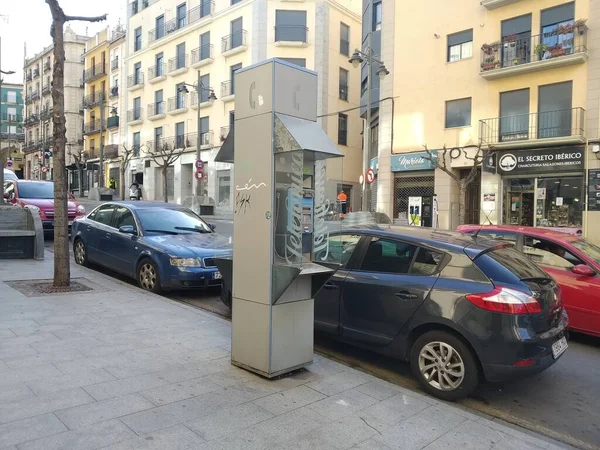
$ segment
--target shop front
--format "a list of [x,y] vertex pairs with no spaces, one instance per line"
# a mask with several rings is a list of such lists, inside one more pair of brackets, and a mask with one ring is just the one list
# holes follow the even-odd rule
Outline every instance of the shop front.
[[567,147],[509,151],[499,152],[497,156],[497,170],[502,180],[502,208],[501,215],[503,224],[548,228],[571,234],[581,234],[585,201],[584,168],[584,147]]

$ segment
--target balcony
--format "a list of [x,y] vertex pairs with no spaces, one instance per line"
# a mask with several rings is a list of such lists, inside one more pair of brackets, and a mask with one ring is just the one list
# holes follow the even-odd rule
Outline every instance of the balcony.
[[110,98],[114,98],[119,96],[119,88],[118,86],[114,86],[110,88],[109,95]]
[[230,101],[234,99],[234,84],[232,80],[228,80],[230,81],[225,81],[221,83],[221,94],[220,99],[224,102]]
[[36,68],[36,69],[33,70],[33,79],[35,79],[39,77],[40,75],[40,70]]
[[38,115],[34,114],[30,114],[29,116],[25,118],[24,123],[25,126],[30,126],[38,123],[40,119],[40,118]]
[[100,78],[106,75],[105,64],[102,62],[84,71],[84,77],[83,77],[85,84],[95,80]]
[[27,73],[26,77],[26,81],[32,81],[32,75],[31,73]]
[[83,98],[82,105],[84,109],[90,109],[103,103],[105,98],[105,93],[100,91],[96,92],[93,92]]
[[221,49],[222,55],[226,57],[234,55],[243,52],[247,50],[247,30],[242,30],[235,33],[226,36],[222,38],[221,45]]
[[50,108],[45,108],[45,107],[41,109],[40,116],[39,116],[41,121],[47,121],[51,119],[52,115],[52,109]]
[[553,111],[541,112],[480,120],[480,128],[479,133],[481,144],[486,145],[492,145],[498,148],[524,148],[548,145],[579,144],[585,142],[584,126],[585,122],[585,109],[577,107],[572,109]]
[[501,41],[483,45],[481,49],[481,68],[480,75],[486,79],[496,79],[553,68],[583,63],[588,60],[587,47],[587,27],[583,24],[560,26],[554,31],[541,35],[531,36],[527,34],[507,36]]
[[84,135],[98,133],[102,130],[106,129],[106,123],[102,121],[98,120],[93,120],[84,124]]
[[166,108],[165,101],[148,104],[147,109],[147,118],[152,121],[162,119],[166,117],[165,110]]
[[[202,109],[212,106],[208,99],[209,96],[212,89],[211,87],[206,87],[202,86],[202,91],[200,107]],[[191,94],[191,106],[194,110],[198,108],[198,95],[196,91],[192,91]]]
[[175,18],[170,20],[159,27],[153,29],[148,32],[148,42],[151,44],[156,41],[165,37],[166,36],[197,22],[206,17],[212,17],[214,10],[214,1],[203,1],[200,5],[188,10],[185,16],[179,18]]
[[153,84],[162,81],[166,79],[166,67],[165,63],[160,63],[153,66],[148,69],[148,83]]
[[141,72],[138,73],[133,75],[128,76],[127,82],[128,90],[133,91],[142,88],[144,84],[144,74]]
[[117,115],[113,116],[112,116],[107,119],[107,129],[111,129],[118,128],[119,126],[119,116]]
[[176,76],[184,73],[189,70],[189,59],[187,54],[179,55],[173,58],[168,61],[168,68],[170,76]]
[[296,25],[278,25],[274,27],[275,29],[275,46],[284,47],[304,47],[308,46],[307,39],[308,29],[306,26]]
[[171,115],[177,115],[188,111],[187,102],[187,97],[182,94],[181,95],[174,97],[168,99],[168,113]]
[[210,64],[214,61],[213,54],[213,44],[207,44],[192,50],[191,55],[191,66],[196,69]]
[[119,66],[119,60],[118,58],[114,58],[111,62],[111,71],[115,71],[118,70]]
[[230,127],[228,126],[224,126],[220,128],[220,141],[223,142],[224,142],[228,135],[230,131]]
[[156,140],[147,141],[147,147],[151,153],[158,154],[165,153],[169,153],[175,149],[183,149],[195,146],[195,137],[189,137],[192,135],[178,135],[180,136],[168,137],[162,137]]
[[490,10],[496,9],[505,6],[522,1],[520,0],[481,0],[480,2],[482,6]]
[[3,122],[11,124],[14,123],[19,123],[23,122],[23,118],[22,114],[9,114],[5,112],[6,113],[2,113],[0,117],[1,117],[2,121]]
[[44,85],[42,88],[41,93],[42,91],[42,95],[46,95],[51,93],[51,87],[48,85]]
[[44,74],[52,69],[51,63],[49,62],[45,62],[43,66],[43,68]]
[[[212,148],[213,144],[213,131],[209,130],[200,134],[200,148],[205,149]],[[197,143],[198,133],[189,133],[185,135],[186,143],[186,148],[191,147],[196,147]]]
[[139,124],[143,123],[143,111],[141,107],[139,108],[135,108],[127,112],[127,121],[130,126]]
[[104,150],[104,158],[118,158],[119,154],[119,145],[115,144],[108,144],[110,145],[105,145]]
[[32,102],[33,101],[40,98],[40,94],[39,90],[34,90],[36,91],[31,91],[26,97],[26,103]]

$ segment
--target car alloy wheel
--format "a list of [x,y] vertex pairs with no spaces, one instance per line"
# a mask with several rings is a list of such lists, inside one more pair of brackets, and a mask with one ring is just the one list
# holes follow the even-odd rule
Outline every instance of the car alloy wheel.
[[157,281],[157,275],[156,270],[152,264],[147,262],[141,266],[140,271],[140,284],[143,289],[150,291],[154,291]]
[[464,380],[465,370],[464,363],[459,353],[450,345],[443,342],[435,341],[437,342],[431,342],[422,348],[419,355],[419,369],[424,379],[432,386],[437,389],[444,391],[450,391],[458,388]]
[[75,243],[74,250],[74,257],[77,264],[82,265],[86,265],[87,263],[87,258],[85,245],[81,239],[77,239]]

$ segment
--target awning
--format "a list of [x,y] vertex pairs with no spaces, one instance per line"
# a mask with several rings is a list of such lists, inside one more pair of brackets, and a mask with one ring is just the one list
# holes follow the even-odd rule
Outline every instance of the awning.
[[[334,157],[342,157],[343,155],[323,130],[318,123],[282,114],[275,114],[275,153],[302,150],[314,152],[314,159],[316,160]],[[214,160],[220,162],[234,163],[234,131],[232,127]]]

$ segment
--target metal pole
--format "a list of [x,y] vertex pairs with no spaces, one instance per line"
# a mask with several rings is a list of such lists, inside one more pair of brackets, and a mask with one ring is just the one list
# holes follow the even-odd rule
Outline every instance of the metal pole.
[[367,185],[366,174],[369,164],[369,159],[371,143],[370,133],[371,135],[371,114],[372,92],[372,52],[371,48],[372,42],[372,33],[369,31],[367,38],[367,55],[366,59],[368,71],[367,88],[367,99],[366,122],[366,128],[365,133],[366,145],[364,146],[363,161],[363,173],[362,196],[362,211],[368,211]]
[[[2,135],[2,80],[2,74],[0,73],[0,191],[4,194],[4,164],[5,166],[4,157],[4,153],[2,149],[2,141],[1,143]],[[2,48],[1,41],[1,36],[0,39],[0,70],[1,72],[1,46]],[[0,201],[0,204],[4,202],[3,197]]]
[[105,97],[104,92],[100,92],[101,97],[100,124],[100,141],[99,164],[99,187],[104,187],[104,166],[103,168],[104,162],[104,144],[103,135],[104,131],[105,109]]
[[[200,112],[201,98],[201,73],[198,69],[197,74],[198,78],[197,79],[196,91],[197,95],[197,140],[196,157],[196,161],[201,161],[201,116]],[[197,180],[196,189],[196,196],[203,196],[203,182]],[[194,170],[198,170],[195,167]]]

